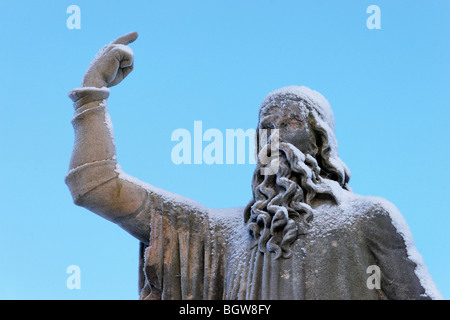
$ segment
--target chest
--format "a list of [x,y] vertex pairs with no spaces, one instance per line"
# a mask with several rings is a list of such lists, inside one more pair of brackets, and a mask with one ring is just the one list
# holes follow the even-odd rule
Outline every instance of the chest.
[[297,239],[293,245],[293,255],[287,259],[274,259],[274,253],[263,253],[256,247],[251,249],[235,248],[227,253],[224,276],[224,296],[228,299],[280,299],[284,300],[323,299],[377,299],[378,295],[375,291],[368,288],[367,283],[369,275],[367,271],[368,267],[374,263],[370,250],[365,246],[363,238],[348,230],[336,230],[325,235],[310,235]]

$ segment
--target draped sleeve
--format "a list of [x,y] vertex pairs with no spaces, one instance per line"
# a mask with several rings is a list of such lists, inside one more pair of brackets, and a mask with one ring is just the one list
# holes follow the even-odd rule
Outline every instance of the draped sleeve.
[[112,124],[108,111],[107,100],[110,93],[108,88],[83,87],[70,91],[69,96],[74,104],[75,114],[72,122],[75,134],[75,141],[68,174],[65,179],[75,203],[118,225],[140,241],[140,264],[141,268],[139,280],[140,294],[141,299],[221,299],[223,294],[223,243],[220,223],[215,223],[210,216],[211,210],[191,200],[152,186],[126,174],[121,168],[117,160]]
[[376,263],[379,267],[381,271],[381,290],[387,299],[402,300],[415,300],[442,299],[441,295],[436,287],[420,254],[414,244],[413,238],[408,225],[403,217],[395,206],[389,202],[383,199],[378,199],[377,209],[375,213],[368,222],[364,225],[363,229],[368,246],[374,257]]
[[140,291],[140,299],[151,300],[178,300],[223,299],[224,249],[223,226],[212,218],[208,209],[200,207],[189,201],[180,201],[168,200],[153,193],[149,193],[144,210],[148,212],[150,219],[150,232],[148,245],[141,243],[140,256],[140,275],[139,279]]

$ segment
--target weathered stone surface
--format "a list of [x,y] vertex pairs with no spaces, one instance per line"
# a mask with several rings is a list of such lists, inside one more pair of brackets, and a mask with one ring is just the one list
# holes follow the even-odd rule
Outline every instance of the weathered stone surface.
[[[126,46],[137,38],[137,34],[132,33],[118,39],[103,48],[91,64],[83,81],[83,87],[69,92],[75,108],[73,123],[75,131],[75,145],[66,181],[75,203],[88,209],[117,224],[141,242],[139,287],[140,299],[437,299],[441,297],[415,247],[409,230],[402,216],[392,204],[380,198],[355,195],[349,186],[350,172],[338,155],[337,143],[334,134],[334,116],[326,99],[317,92],[304,87],[286,87],[269,94],[261,106],[257,129],[278,130],[279,139],[270,156],[279,155],[268,163],[259,162],[256,167],[252,185],[254,197],[246,207],[218,210],[205,207],[193,201],[149,185],[125,174],[118,165],[110,120],[107,109],[108,88],[121,82],[133,68],[133,52]],[[269,140],[258,139],[258,150],[262,152],[273,146],[276,139],[272,134]],[[265,174],[262,169],[276,165],[276,175]],[[370,270],[374,266],[380,270],[379,276],[373,279]]]

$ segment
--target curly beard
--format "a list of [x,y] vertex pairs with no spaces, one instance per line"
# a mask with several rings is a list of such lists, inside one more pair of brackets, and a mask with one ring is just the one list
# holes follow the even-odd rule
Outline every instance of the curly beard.
[[[310,204],[316,196],[326,194],[336,201],[331,188],[325,183],[320,175],[320,168],[315,158],[308,154],[304,154],[292,144],[280,142],[277,151],[278,156],[265,166],[271,166],[277,161],[276,165],[278,169],[274,175],[263,175],[260,170],[264,165],[259,162],[255,171],[252,184],[253,194],[253,199],[247,206],[245,216],[247,227],[251,237],[251,248],[257,247],[262,253],[270,252],[275,254],[274,258],[290,258],[292,254],[291,246],[298,237],[307,233],[314,216],[314,211]],[[267,152],[267,148],[263,148],[260,152]]]

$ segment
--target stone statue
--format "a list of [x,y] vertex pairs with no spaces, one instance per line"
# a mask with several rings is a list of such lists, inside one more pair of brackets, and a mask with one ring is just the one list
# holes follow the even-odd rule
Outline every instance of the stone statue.
[[[329,104],[321,94],[308,88],[295,86],[283,88],[270,93],[261,104],[257,128],[277,131],[279,142],[276,150],[268,149],[273,134],[262,140],[257,129],[257,150],[278,154],[268,163],[257,162],[252,184],[253,198],[246,207],[226,209],[210,209],[196,202],[157,188],[125,174],[117,163],[111,123],[107,109],[108,88],[120,83],[133,69],[133,51],[127,46],[137,39],[137,33],[131,33],[117,39],[101,49],[89,67],[80,88],[72,90],[69,95],[74,103],[75,115],[72,122],[75,130],[75,144],[66,181],[75,203],[117,224],[140,241],[139,295],[141,299],[438,299],[442,298],[415,247],[408,226],[394,205],[381,198],[355,195],[349,186],[350,171],[339,157],[334,131],[334,116]],[[272,174],[264,174],[263,169],[273,165],[275,160],[278,170]]]

